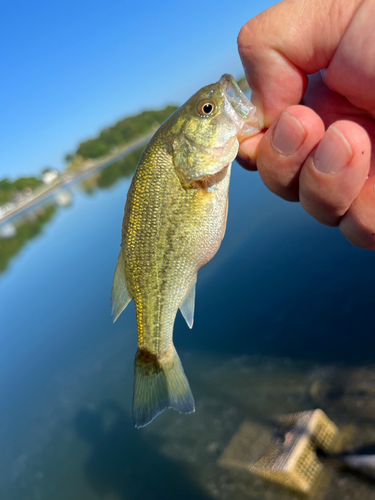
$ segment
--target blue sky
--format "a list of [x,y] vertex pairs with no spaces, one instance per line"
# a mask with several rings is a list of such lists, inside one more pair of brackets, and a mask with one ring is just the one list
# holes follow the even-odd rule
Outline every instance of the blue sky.
[[236,38],[239,30],[246,21],[275,2],[266,0],[241,2],[216,0],[194,1],[157,1],[133,2],[109,0],[104,1],[54,0],[50,2],[38,0],[29,1],[3,0],[0,7],[1,74],[0,83],[0,177],[16,178],[21,175],[38,175],[44,166],[63,167],[65,154],[74,150],[80,141],[94,135],[102,128],[125,116],[146,109],[161,107],[169,103],[181,104],[200,87],[219,79],[222,73],[228,72],[237,77],[243,74],[236,46]]

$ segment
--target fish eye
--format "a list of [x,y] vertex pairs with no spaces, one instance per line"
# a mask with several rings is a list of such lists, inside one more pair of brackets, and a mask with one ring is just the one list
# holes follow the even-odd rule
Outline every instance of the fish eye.
[[216,109],[216,106],[214,101],[210,99],[205,99],[201,101],[200,101],[197,106],[197,111],[200,116],[207,117],[211,116],[215,113]]

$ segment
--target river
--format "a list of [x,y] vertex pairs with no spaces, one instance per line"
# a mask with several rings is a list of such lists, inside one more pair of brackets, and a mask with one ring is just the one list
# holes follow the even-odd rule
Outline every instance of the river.
[[[134,430],[131,419],[133,364],[136,347],[136,326],[134,306],[130,305],[114,325],[110,313],[110,289],[119,249],[124,205],[138,151],[0,227],[0,311],[1,315],[0,352],[0,496],[6,500],[185,499],[291,499],[293,494],[247,473],[242,475],[218,465],[218,460],[243,421],[266,426],[275,415],[321,407],[340,428],[353,428],[352,447],[375,441],[375,346],[374,323],[375,253],[352,247],[337,230],[321,226],[296,205],[279,200],[263,186],[257,174],[246,172],[234,163],[231,185],[227,234],[217,255],[198,275],[194,329],[190,331],[179,313],[175,325],[175,342],[196,399],[196,414],[182,416],[168,409],[146,428]],[[339,499],[372,498],[374,485],[356,476],[334,469],[319,498]]]

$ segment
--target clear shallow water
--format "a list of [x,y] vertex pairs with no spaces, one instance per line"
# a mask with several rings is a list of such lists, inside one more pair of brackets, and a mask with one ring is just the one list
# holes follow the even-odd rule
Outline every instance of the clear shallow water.
[[[190,332],[179,314],[175,326],[175,342],[196,399],[196,414],[185,416],[167,410],[145,429],[136,431],[130,422],[136,331],[134,307],[130,305],[113,326],[108,305],[112,279],[119,249],[123,210],[129,183],[129,164],[98,173],[57,200],[53,198],[23,219],[14,220],[15,236],[0,239],[0,485],[1,499],[114,499],[293,498],[291,494],[252,477],[240,477],[220,468],[216,461],[244,419],[267,423],[275,414],[321,407],[338,425],[356,427],[353,445],[369,444],[375,440],[375,345],[374,324],[375,254],[352,247],[337,231],[319,225],[302,211],[299,205],[281,201],[265,189],[257,176],[233,165],[227,233],[217,257],[198,274],[195,325]],[[370,498],[372,484],[335,470],[325,493],[329,499],[343,498],[344,491]],[[312,388],[322,383],[329,388],[322,393]]]

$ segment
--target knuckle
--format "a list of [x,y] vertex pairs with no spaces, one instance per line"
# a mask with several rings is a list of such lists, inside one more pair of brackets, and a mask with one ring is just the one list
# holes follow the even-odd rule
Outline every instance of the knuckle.
[[243,48],[249,47],[257,42],[259,37],[257,36],[260,26],[262,14],[259,14],[245,23],[240,30],[237,40],[237,43],[240,50]]

